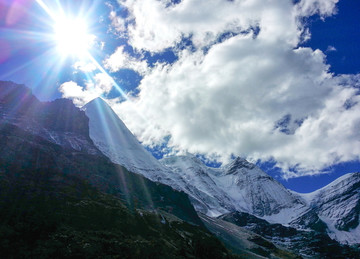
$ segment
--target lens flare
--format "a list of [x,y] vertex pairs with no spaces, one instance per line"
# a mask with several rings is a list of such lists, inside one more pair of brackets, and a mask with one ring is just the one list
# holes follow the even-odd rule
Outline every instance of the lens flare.
[[85,56],[87,52],[91,46],[94,42],[95,36],[88,33],[87,24],[85,20],[78,18],[73,19],[66,17],[61,17],[56,20],[54,27],[54,38],[57,48],[59,52],[62,56],[72,56],[81,57]]

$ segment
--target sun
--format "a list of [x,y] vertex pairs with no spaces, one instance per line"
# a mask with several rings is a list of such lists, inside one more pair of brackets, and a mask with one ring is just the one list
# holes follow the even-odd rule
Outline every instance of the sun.
[[60,17],[55,21],[54,28],[54,40],[58,51],[62,57],[73,56],[79,58],[83,57],[86,55],[93,44],[96,37],[88,32],[88,27],[87,23],[85,19],[78,18],[64,17]]

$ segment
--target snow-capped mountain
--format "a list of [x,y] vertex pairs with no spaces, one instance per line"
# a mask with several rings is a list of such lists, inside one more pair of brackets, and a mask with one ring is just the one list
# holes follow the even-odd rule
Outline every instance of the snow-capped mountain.
[[[197,210],[212,216],[218,216],[224,213],[235,210],[225,193],[217,187],[213,180],[208,174],[209,168],[194,156],[176,157],[165,159],[161,163],[156,159],[140,144],[136,138],[106,102],[102,98],[97,98],[87,104],[82,108],[85,112],[89,119],[90,138],[92,139],[96,147],[113,162],[124,166],[130,171],[141,174],[151,180],[169,185],[175,189],[187,193],[194,206]],[[176,169],[177,166],[182,169]]]
[[171,168],[173,172],[184,178],[187,185],[185,192],[189,193],[189,188],[191,193],[199,192],[200,200],[206,203],[211,203],[209,210],[204,212],[203,208],[194,204],[199,211],[210,216],[218,214],[215,212],[238,211],[246,212],[274,223],[289,224],[293,221],[306,213],[310,210],[303,199],[286,189],[286,188],[253,164],[239,157],[227,165],[218,169],[210,168],[205,165],[198,159],[191,155],[186,156],[172,157],[161,160],[163,164]]
[[96,98],[87,104],[82,108],[89,119],[89,134],[96,147],[113,162],[122,165],[128,169],[129,171],[141,174],[151,180],[167,184],[178,190],[181,189],[179,185],[181,185],[181,178],[176,179],[176,175],[172,175],[170,170],[157,161],[140,143],[106,102],[101,98]]
[[341,242],[351,244],[360,243],[360,226],[359,222],[360,210],[360,173],[353,173],[344,175],[326,186],[312,193],[306,194],[301,194],[303,198],[307,200],[308,204],[314,209],[322,220],[327,223],[329,231],[329,235]]
[[217,177],[217,183],[222,190],[226,190],[226,192],[233,202],[238,211],[246,212],[264,219],[272,223],[288,224],[295,219],[307,212],[309,208],[302,199],[289,191],[285,187],[268,175],[255,165],[239,157],[229,164],[223,167],[223,173]]
[[188,194],[196,210],[209,216],[217,216],[235,210],[235,207],[227,195],[216,183],[212,176],[222,173],[220,169],[209,168],[205,165],[195,156],[189,154],[185,156],[178,156],[163,158],[160,162],[172,170],[173,174],[177,175],[183,179],[183,183],[182,190]]
[[97,98],[82,107],[89,119],[90,136],[96,147],[114,162],[124,166],[129,170],[143,175],[149,179],[170,185],[175,189],[183,191],[188,194],[193,204],[197,210],[210,216],[217,216],[232,211],[238,210],[250,213],[262,217],[268,217],[276,223],[288,223],[295,218],[295,214],[301,216],[308,208],[294,195],[258,168],[242,159],[238,158],[234,162],[223,168],[215,169],[208,167],[193,155],[165,158],[160,163],[143,147],[110,107],[103,99]]
[[143,147],[104,100],[98,98],[82,107],[89,119],[89,134],[96,147],[114,162],[123,165],[130,171],[141,174],[151,180],[163,183],[188,194],[190,199],[196,210],[209,216],[214,217],[227,213],[236,211],[248,213],[271,223],[278,223],[300,229],[313,229],[320,232],[329,231],[330,236],[342,242],[358,243],[359,221],[359,175],[344,177],[324,188],[312,194],[304,195],[290,191],[255,165],[241,158],[237,158],[229,164],[217,169],[208,167],[200,160],[193,155],[189,155],[164,158],[159,162]]
[[[154,203],[163,204],[160,208],[186,220],[198,219],[193,207],[208,220],[211,229],[215,229],[215,235],[222,235],[219,229],[228,225],[220,220],[228,221],[264,237],[276,244],[287,248],[297,254],[304,254],[312,257],[316,254],[322,255],[329,248],[329,255],[335,251],[343,254],[345,258],[359,258],[355,247],[355,257],[349,246],[338,243],[360,244],[359,214],[360,210],[360,173],[345,175],[322,189],[309,194],[300,194],[290,191],[253,164],[241,158],[237,158],[229,164],[219,168],[208,167],[194,155],[170,157],[158,161],[143,147],[105,101],[99,98],[87,104],[82,111],[75,107],[70,100],[61,99],[44,103],[35,98],[29,89],[22,85],[0,81],[0,119],[2,135],[0,146],[3,152],[0,165],[16,164],[18,168],[31,167],[44,169],[44,166],[78,176],[84,177],[92,184],[102,190],[120,190],[123,186],[117,186],[120,170],[123,181],[127,176],[130,184],[125,184],[124,195],[130,187],[135,196],[133,200],[152,210]],[[230,244],[236,235],[232,228],[226,230]],[[150,186],[151,196],[146,188],[142,189],[144,183]],[[130,172],[118,165],[113,165],[108,159],[127,168]],[[172,188],[186,193],[173,192]],[[163,183],[172,187],[162,185],[153,181]],[[238,229],[238,235],[244,230]],[[260,242],[258,238],[253,242]],[[145,176],[149,181],[138,174]],[[170,200],[169,206],[165,204]]]

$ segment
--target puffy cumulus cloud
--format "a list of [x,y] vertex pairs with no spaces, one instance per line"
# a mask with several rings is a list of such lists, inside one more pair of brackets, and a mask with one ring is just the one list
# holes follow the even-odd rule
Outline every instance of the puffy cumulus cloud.
[[300,15],[307,16],[318,14],[323,18],[335,14],[337,10],[336,8],[336,4],[337,4],[339,0],[301,0],[297,5],[297,10]]
[[299,35],[307,34],[298,18],[306,17],[317,13],[323,17],[329,16],[335,12],[335,5],[338,0],[300,0],[295,6],[291,0],[253,0],[249,1],[239,0],[230,1],[224,0],[213,0],[209,1],[197,0],[184,0],[175,5],[171,5],[168,0],[119,0],[119,3],[128,9],[131,15],[125,19],[134,21],[129,24],[127,33],[131,45],[138,50],[145,50],[155,52],[160,52],[166,48],[173,47],[175,43],[179,43],[184,37],[191,37],[195,46],[199,48],[213,44],[225,33],[237,34],[247,32],[256,28],[261,28],[259,37],[265,40],[283,41],[295,46],[303,39]]
[[120,70],[121,69],[129,69],[133,70],[137,72],[141,75],[145,75],[150,70],[146,61],[141,61],[131,56],[126,52],[125,53],[124,48],[125,47],[121,46],[116,49],[116,50],[111,56],[104,61],[105,68],[109,69],[112,72],[116,72]]
[[[315,173],[335,163],[359,159],[360,106],[359,95],[360,75],[343,75],[335,76],[329,72],[325,54],[319,50],[297,47],[301,41],[310,36],[302,18],[316,13],[324,17],[336,13],[336,0],[304,0],[300,1],[282,0],[223,1],[184,0],[175,5],[169,5],[169,1],[143,0],[119,1],[127,7],[133,22],[129,24],[128,32],[130,43],[135,49],[158,52],[170,47],[175,48],[183,37],[190,36],[196,50],[178,50],[178,60],[171,64],[159,63],[145,73],[139,87],[139,93],[129,101],[110,100],[111,105],[120,117],[145,145],[159,145],[164,137],[171,136],[168,144],[174,150],[205,154],[226,161],[233,154],[242,156],[252,160],[263,160],[274,159],[284,171],[284,177],[293,177]],[[116,52],[104,62],[112,72],[135,62],[120,46]],[[218,40],[220,36],[233,31],[231,38]],[[207,52],[201,49],[208,46]]]
[[[208,53],[183,51],[175,64],[158,66],[141,81],[139,96],[130,102],[114,103],[113,107],[133,132],[146,144],[161,141],[164,136],[171,135],[170,144],[176,149],[228,158],[233,154],[239,154],[252,159],[275,159],[286,172],[297,165],[298,175],[312,173],[333,163],[358,158],[358,150],[346,147],[354,145],[355,138],[350,141],[345,141],[353,130],[344,131],[344,127],[357,120],[347,121],[352,116],[360,117],[357,104],[348,109],[344,108],[347,99],[355,98],[351,103],[357,103],[355,95],[356,91],[350,82],[341,77],[335,79],[328,71],[324,54],[318,50],[314,51],[308,48],[284,49],[280,45],[266,44],[247,35],[239,35],[213,47]],[[289,117],[286,127],[294,128],[292,134],[286,134],[276,127],[276,122],[287,116]],[[144,117],[152,123],[144,123]],[[356,129],[357,125],[352,125],[349,129]],[[335,127],[338,122],[343,126]],[[338,135],[338,141],[332,140]]]
[[87,102],[92,100],[91,96],[85,91],[84,91],[83,87],[79,86],[76,82],[70,81],[66,82],[61,85],[60,84],[59,90],[62,94],[63,98],[67,98],[72,100],[76,106],[80,107],[87,103]]
[[113,82],[111,78],[106,74],[102,73],[99,73],[94,76],[92,81],[87,81],[84,87],[79,85],[75,82],[71,81],[63,83],[59,88],[59,90],[62,94],[63,98],[67,98],[72,100],[76,106],[81,107],[90,101],[98,97],[110,92],[113,86]]

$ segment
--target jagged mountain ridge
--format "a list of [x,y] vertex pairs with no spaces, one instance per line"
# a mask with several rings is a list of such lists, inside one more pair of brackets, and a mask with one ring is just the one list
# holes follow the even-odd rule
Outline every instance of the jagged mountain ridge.
[[305,214],[309,209],[301,200],[255,166],[240,158],[235,159],[232,163],[219,170],[213,169],[206,166],[194,156],[187,156],[163,159],[160,163],[142,146],[115,113],[103,99],[97,98],[82,107],[89,119],[90,137],[96,146],[115,163],[121,164],[129,170],[143,175],[148,178],[171,186],[188,194],[197,210],[210,216],[217,216],[232,211],[238,210],[248,212],[272,220],[271,216],[279,216],[273,220],[278,223],[288,224],[295,219],[294,214]]
[[235,208],[231,201],[225,192],[219,188],[213,178],[210,176],[209,171],[214,175],[221,173],[218,169],[213,169],[206,166],[195,156],[189,154],[185,156],[170,157],[160,160],[160,162],[172,170],[172,174],[182,178],[183,180],[182,190],[188,194],[196,210],[209,216],[216,216],[235,210]]
[[0,123],[6,123],[18,126],[20,128],[46,139],[51,142],[62,146],[91,154],[102,154],[93,144],[89,136],[88,118],[86,117],[85,113],[76,108],[70,100],[60,99],[50,102],[40,102],[26,86],[4,81],[0,81]]
[[[148,159],[139,163],[145,174],[147,160],[152,160],[158,168],[166,168],[163,170],[151,170],[153,180],[166,183],[176,189],[186,192],[190,197],[197,210],[212,212],[211,216],[215,216],[226,212],[239,210],[254,214],[273,223],[289,224],[298,228],[306,228],[319,223],[318,215],[325,206],[315,206],[311,202],[306,204],[306,197],[288,191],[273,179],[244,159],[238,158],[229,165],[217,170],[206,166],[192,156],[189,160],[184,159],[185,163],[181,170],[170,170],[160,164],[148,153]],[[30,133],[41,137],[53,143],[72,150],[84,152],[91,154],[91,150],[95,150],[95,154],[102,154],[94,145],[93,141],[89,136],[91,132],[91,128],[80,126],[90,122],[85,113],[76,109],[70,101],[60,100],[48,103],[42,103],[32,97],[28,89],[21,87],[19,91],[1,92],[0,98],[1,123],[8,123],[19,127]],[[350,240],[354,235],[352,225],[356,224],[358,217],[357,206],[358,186],[354,185],[348,192],[352,194],[344,198],[340,190],[331,200],[343,199],[342,204],[345,212],[353,209],[353,213],[348,213],[346,218],[336,218],[336,222],[344,221],[350,232],[343,229],[339,236],[336,232],[332,237],[344,242],[360,243],[356,240]],[[261,190],[251,193],[251,189],[243,195],[235,195],[241,190],[250,183],[262,182],[254,189]],[[267,195],[264,187],[270,183],[277,187],[271,187],[268,191],[283,189],[275,197]],[[68,141],[68,134],[74,134],[77,142],[79,137],[85,140],[86,144],[74,145],[74,141]],[[320,218],[327,222],[330,236],[334,232],[332,228],[334,224],[321,214]],[[355,205],[347,208],[347,197],[352,197]],[[127,136],[132,136],[135,144],[140,145],[129,130]],[[9,82],[0,82],[3,90],[5,85],[9,86]],[[187,174],[182,173],[183,168],[188,168]],[[16,98],[22,98],[23,102],[17,103]],[[323,204],[327,204],[330,200],[326,198]],[[284,219],[283,213],[291,216]],[[331,188],[339,188],[335,186],[343,187],[343,185],[335,185]],[[143,147],[140,152],[148,152]],[[79,115],[69,116],[74,112]],[[247,199],[245,205],[240,203]],[[18,88],[14,83],[13,89]],[[58,114],[65,115],[58,118]],[[61,136],[57,139],[53,136]],[[176,162],[179,158],[173,158]],[[29,107],[24,106],[25,102]],[[132,154],[130,150],[127,154]],[[63,135],[64,140],[60,139]]]
[[[212,179],[214,184],[208,189],[213,189],[217,188],[223,191],[230,201],[226,208],[230,211],[235,212],[245,212],[267,221],[273,224],[279,223],[286,226],[291,226],[299,230],[306,230],[310,229],[322,233],[327,233],[332,238],[346,244],[360,244],[360,238],[359,216],[360,212],[360,174],[356,173],[345,175],[319,190],[309,194],[301,194],[288,190],[283,186],[253,164],[241,158],[237,158],[229,164],[217,169],[210,168],[203,164],[199,159],[195,159],[190,156],[187,158],[186,157],[166,158],[161,161],[175,172],[182,175],[189,175],[193,178],[198,178],[198,174],[190,172],[192,168],[201,167],[202,171],[202,179],[205,175]],[[192,179],[188,181],[190,186],[196,184],[196,180]],[[203,190],[207,186],[201,186]]]
[[[95,258],[102,257],[151,258],[207,258],[214,255],[218,258],[234,258],[220,242],[206,230],[185,193],[176,191],[170,187],[159,183],[155,183],[138,174],[131,173],[122,166],[114,164],[96,148],[84,129],[80,126],[87,123],[87,117],[70,102],[65,100],[60,100],[46,104],[42,103],[31,97],[31,92],[24,88],[14,91],[15,87],[10,89],[8,85],[0,89],[1,100],[0,111],[0,213],[2,220],[0,224],[0,253],[7,258]],[[40,133],[46,130],[59,134],[72,133],[87,140],[96,153],[92,153],[84,147],[73,146]],[[9,102],[3,90],[9,89],[15,97]],[[18,96],[24,97],[24,102],[19,102]],[[82,119],[73,123],[70,118]],[[65,115],[58,119],[56,115]]]
[[352,244],[360,244],[360,223],[359,219],[360,213],[360,173],[350,173],[352,174],[347,174],[340,177],[326,186],[314,192],[307,194],[300,194],[317,213],[324,222],[326,222],[329,227],[329,235],[333,238],[335,238],[340,241]]
[[[245,212],[266,220],[271,223],[278,223],[292,226],[298,229],[312,229],[324,231],[325,225],[314,208],[308,204],[306,199],[301,195],[288,190],[283,186],[256,166],[241,158],[237,158],[229,164],[217,169],[206,167],[199,159],[192,155],[165,158],[160,161],[163,165],[159,165],[159,162],[146,151],[107,104],[107,103],[99,98],[84,107],[90,120],[90,136],[99,149],[103,151],[113,162],[121,164],[148,178],[171,186],[175,189],[182,191],[188,194],[192,203],[197,211],[213,217],[226,213],[236,211]],[[111,134],[115,136],[106,140],[105,133],[99,125],[102,115],[109,118],[102,119],[111,130]],[[131,154],[134,149],[138,157],[145,157],[145,159],[134,160]],[[146,168],[157,168],[157,170],[147,170]],[[109,144],[113,149],[109,153]],[[121,136],[116,136],[121,131]],[[122,156],[117,155],[118,151]],[[339,239],[343,242],[347,240]]]
[[302,199],[288,190],[256,166],[241,158],[237,158],[229,164],[217,169],[211,168],[205,165],[197,158],[191,155],[184,156],[165,158],[161,160],[163,164],[171,168],[173,172],[184,178],[187,183],[187,189],[198,189],[207,196],[202,196],[204,201],[208,197],[212,198],[210,201],[212,205],[216,204],[220,207],[210,209],[204,212],[204,208],[198,207],[199,211],[210,216],[217,216],[221,214],[215,212],[228,211],[240,211],[249,213],[265,219],[271,222],[285,224],[289,224],[300,216],[307,213],[311,210]]
[[307,212],[308,208],[304,202],[298,197],[289,191],[281,184],[261,170],[261,169],[242,158],[238,157],[229,164],[223,167],[223,174],[218,177],[217,181],[222,189],[227,191],[228,194],[236,204],[237,210],[249,213],[268,220],[268,221],[276,223],[288,224],[297,217]]
[[178,258],[209,258],[213,253],[218,258],[233,258],[220,242],[205,229],[185,194],[174,191],[171,187],[152,182],[137,174],[130,173],[123,167],[113,164],[105,157],[65,148],[10,124],[0,124],[0,217],[0,252],[3,258]]
[[[1,116],[0,121],[1,139],[0,144],[0,166],[11,167],[23,169],[29,168],[34,169],[56,169],[62,172],[82,177],[102,191],[116,193],[128,200],[129,204],[144,202],[146,208],[152,209],[156,205],[155,201],[163,199],[162,203],[172,201],[176,202],[176,197],[179,192],[168,186],[152,182],[138,174],[131,173],[123,167],[112,164],[109,159],[98,150],[89,136],[89,120],[84,111],[77,109],[70,100],[60,99],[52,102],[42,103],[34,97],[29,89],[22,85],[0,81],[0,112]],[[172,208],[175,214],[184,206],[188,207],[182,210],[190,212],[194,218],[191,222],[201,224],[191,204],[187,201],[187,194],[182,198],[178,197],[182,202]],[[163,195],[158,192],[162,185],[165,189]],[[69,134],[76,138],[68,138]],[[70,141],[75,139],[75,143]]]

